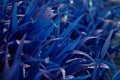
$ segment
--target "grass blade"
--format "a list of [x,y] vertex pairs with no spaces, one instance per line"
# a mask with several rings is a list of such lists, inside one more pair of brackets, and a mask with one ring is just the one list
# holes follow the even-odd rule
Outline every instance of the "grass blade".
[[61,33],[60,37],[64,38],[69,34],[70,34],[71,31],[75,28],[78,23],[83,17],[85,15],[81,15],[72,23],[71,23],[65,31]]
[[14,6],[12,16],[12,21],[11,25],[12,27],[12,34],[14,34],[18,29],[18,28],[17,15],[17,7],[15,3]]
[[100,54],[101,59],[105,59],[104,58],[107,52],[110,45],[111,40],[113,32],[113,30],[112,30],[107,38],[108,39],[106,39],[101,51],[101,56]]
[[120,70],[113,76],[112,80],[120,80]]

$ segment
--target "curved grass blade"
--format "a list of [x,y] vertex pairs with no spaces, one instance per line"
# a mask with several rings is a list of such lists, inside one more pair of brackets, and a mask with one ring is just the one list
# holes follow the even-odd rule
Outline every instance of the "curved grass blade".
[[93,58],[88,55],[87,53],[77,50],[72,50],[74,51],[70,51],[69,54],[76,54],[83,55],[90,59],[91,61],[95,62]]
[[59,57],[65,53],[66,52],[70,50],[74,49],[79,42],[81,38],[82,37],[78,37],[77,39],[72,42],[66,47],[65,48],[57,57]]
[[82,75],[76,78],[78,80],[85,80],[91,77],[91,74],[87,74],[89,75]]
[[97,37],[92,36],[90,37],[86,37],[84,38],[77,44],[76,49],[80,49],[88,40],[96,39]]
[[63,80],[66,80],[66,74],[65,69],[62,68],[60,69],[62,73]]
[[111,40],[113,32],[113,30],[112,30],[109,35],[105,41],[105,42],[102,48],[101,53],[100,55],[101,59],[105,59],[104,58],[107,52],[110,45]]
[[69,34],[70,34],[71,31],[75,28],[79,21],[83,18],[84,14],[82,15],[81,15],[75,20],[74,21],[74,22],[70,24],[66,30],[60,34],[60,37],[64,38]]
[[113,76],[112,80],[120,80],[120,70]]
[[61,40],[63,38],[55,38],[48,40],[41,45],[41,47],[45,46],[55,41]]
[[110,15],[111,15],[115,14],[111,12],[114,10],[115,12],[115,10],[120,8],[120,5],[117,5],[113,6],[109,8],[102,11],[99,15],[100,18],[106,18]]
[[[65,48],[56,58],[60,60],[58,61],[60,65],[61,63],[61,62],[68,56],[63,54],[66,52],[74,49],[79,42],[81,38],[82,37],[78,37],[77,39],[72,42],[66,47]],[[63,57],[63,55],[64,55],[64,56]],[[61,56],[62,56],[62,57],[61,58]]]

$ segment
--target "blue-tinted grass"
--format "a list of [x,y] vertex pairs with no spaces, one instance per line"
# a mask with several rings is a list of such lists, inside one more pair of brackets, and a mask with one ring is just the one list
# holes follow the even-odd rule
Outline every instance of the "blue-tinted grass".
[[120,53],[120,43],[116,43],[116,37],[120,37],[119,33],[120,29],[120,2],[115,2],[111,0],[53,0],[0,0],[0,80],[119,80],[120,73],[119,68],[115,61],[117,57]]

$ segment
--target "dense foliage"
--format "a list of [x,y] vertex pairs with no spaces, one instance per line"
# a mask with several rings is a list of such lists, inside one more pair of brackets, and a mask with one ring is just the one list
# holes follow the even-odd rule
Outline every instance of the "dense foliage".
[[0,80],[120,80],[120,72],[119,68],[116,64],[116,60],[120,54],[120,25],[120,3],[108,0],[0,0]]

